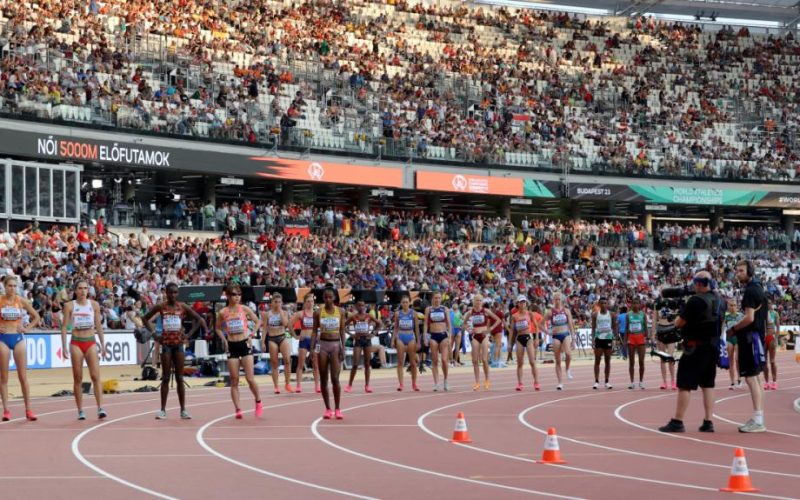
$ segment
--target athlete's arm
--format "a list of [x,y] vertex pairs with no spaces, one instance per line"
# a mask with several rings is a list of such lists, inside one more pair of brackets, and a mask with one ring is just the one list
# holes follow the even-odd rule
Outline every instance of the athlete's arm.
[[98,338],[99,344],[99,354],[101,358],[105,352],[105,343],[101,309],[99,305],[96,301],[92,300],[91,304],[94,311],[95,327],[95,332]]
[[30,321],[26,328],[21,326],[21,333],[24,333],[38,327],[41,321],[41,318],[36,310],[32,306],[30,302],[25,299],[21,299],[22,304],[24,309],[28,312]]
[[182,306],[183,310],[188,314],[193,321],[193,325],[191,329],[188,333],[188,336],[190,339],[201,326],[204,330],[208,330],[208,326],[205,321],[194,309],[183,303]]
[[69,359],[70,355],[69,349],[67,343],[67,326],[72,323],[73,309],[73,302],[71,301],[65,303],[63,307],[63,318],[61,326],[61,331],[62,351],[64,359]]

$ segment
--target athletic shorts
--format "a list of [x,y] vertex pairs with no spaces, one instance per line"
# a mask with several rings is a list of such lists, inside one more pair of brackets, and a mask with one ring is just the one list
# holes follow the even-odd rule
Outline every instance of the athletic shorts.
[[77,337],[73,336],[70,341],[70,345],[74,345],[79,348],[81,352],[85,355],[92,346],[96,345],[96,341],[94,336],[90,337]]
[[304,337],[300,339],[298,349],[304,349],[308,351],[312,350],[311,349],[311,338],[309,337]]
[[638,346],[645,345],[646,343],[644,334],[629,334],[628,337],[627,344],[633,346]]
[[398,339],[402,342],[404,346],[406,346],[411,342],[415,340],[415,335],[411,333],[399,333],[398,335]]
[[763,342],[764,339],[759,335],[755,335],[748,333],[737,334],[738,353],[737,358],[740,377],[751,377],[756,376],[763,372],[764,366],[763,355],[764,351]]
[[161,345],[161,353],[170,355],[176,352],[185,352],[184,344],[181,343],[176,345]]
[[473,340],[479,343],[482,343],[485,339],[487,335],[485,334],[471,334],[471,340]]
[[274,336],[268,336],[268,341],[274,343],[279,348],[286,338],[286,336],[284,335],[278,335]]
[[568,334],[554,334],[552,336],[554,340],[558,340],[559,342],[563,343],[568,336]]
[[684,352],[678,363],[678,368],[676,384],[678,388],[686,390],[696,390],[698,387],[703,388],[713,388],[715,385],[715,381],[717,370],[717,361],[719,354],[719,350],[710,343],[705,344],[700,344],[693,347],[684,347]]
[[613,345],[613,339],[605,339],[595,338],[594,341],[594,348],[597,349],[611,349]]
[[446,340],[448,336],[447,333],[431,333],[430,335],[430,339],[434,341],[434,342],[441,343]]
[[354,347],[361,348],[368,348],[372,346],[371,339],[368,337],[359,337],[354,340]]
[[330,357],[338,357],[342,349],[340,340],[332,340],[320,339],[317,345],[319,349],[317,353],[321,354],[323,353]]
[[771,334],[767,334],[765,338],[765,344],[766,348],[769,348],[771,344],[775,341],[775,335]]
[[243,357],[251,355],[251,350],[246,339],[239,341],[228,341],[228,359],[239,359]]
[[734,334],[726,337],[726,343],[734,346],[737,345],[737,338],[735,334]]
[[0,341],[6,344],[9,350],[13,352],[16,345],[20,342],[24,340],[23,334],[19,333],[6,333],[4,334],[0,334]]
[[525,334],[523,335],[518,335],[516,339],[516,342],[520,344],[523,348],[526,348],[528,343],[531,339],[531,335],[529,334]]

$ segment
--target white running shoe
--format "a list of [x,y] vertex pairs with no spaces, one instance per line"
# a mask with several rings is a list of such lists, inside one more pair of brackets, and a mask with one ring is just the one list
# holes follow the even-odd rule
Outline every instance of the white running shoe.
[[573,379],[573,376],[571,370],[572,369],[568,370],[567,371],[567,378],[571,380]]
[[609,389],[613,389],[613,388],[612,384],[611,384],[607,382],[605,384],[605,388],[611,390]]
[[556,389],[560,391],[565,389],[563,384],[558,384],[556,388]]
[[596,381],[593,385],[593,389],[596,390],[599,388],[599,383],[597,382]]
[[629,391],[630,390],[636,389],[634,388],[636,387],[634,383],[630,383],[628,387]]
[[643,382],[639,382],[638,387],[639,385],[639,389],[644,390],[646,389],[644,384]]

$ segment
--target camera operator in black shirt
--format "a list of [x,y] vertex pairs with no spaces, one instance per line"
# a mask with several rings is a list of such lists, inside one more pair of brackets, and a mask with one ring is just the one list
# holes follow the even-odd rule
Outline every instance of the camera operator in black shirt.
[[769,304],[762,286],[755,278],[755,271],[751,261],[739,261],[736,267],[736,278],[744,287],[741,309],[744,315],[743,319],[727,331],[727,335],[735,335],[737,339],[739,375],[745,379],[751,394],[754,411],[753,417],[740,427],[739,431],[745,433],[765,432],[766,428],[764,424],[764,390],[762,386],[761,374],[764,368],[765,358],[764,341],[767,328],[767,317],[769,309]]
[[721,332],[722,319],[725,309],[724,299],[712,291],[712,277],[707,271],[700,271],[693,278],[695,294],[689,298],[680,314],[675,321],[675,326],[681,329],[683,338],[684,352],[678,363],[677,386],[679,390],[675,417],[658,429],[663,432],[685,432],[683,419],[690,400],[691,390],[702,389],[705,413],[705,418],[699,430],[703,432],[715,432],[711,418],[713,413],[715,380],[719,353],[718,342]]

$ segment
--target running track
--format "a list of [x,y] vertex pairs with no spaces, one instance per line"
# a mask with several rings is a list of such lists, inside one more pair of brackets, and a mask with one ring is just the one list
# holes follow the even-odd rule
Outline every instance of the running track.
[[[158,393],[129,394],[106,397],[109,420],[76,422],[73,398],[37,400],[34,407],[41,419],[34,424],[21,420],[22,404],[15,401],[11,411],[17,419],[0,425],[0,490],[3,498],[45,498],[54,494],[69,498],[218,498],[226,494],[244,498],[403,498],[416,494],[473,499],[530,497],[591,498],[710,498],[727,498],[716,489],[726,485],[735,447],[745,447],[753,483],[762,489],[761,498],[800,498],[800,425],[791,405],[800,390],[800,367],[787,355],[779,355],[781,390],[767,393],[767,434],[739,435],[735,425],[749,418],[751,407],[747,391],[727,391],[727,373],[719,372],[714,435],[696,432],[702,417],[700,394],[693,394],[684,435],[664,435],[654,430],[674,413],[675,393],[659,391],[658,364],[647,361],[647,391],[626,389],[627,367],[617,360],[612,367],[613,390],[592,391],[592,366],[577,366],[565,392],[555,392],[553,365],[539,366],[543,392],[514,392],[515,370],[494,370],[492,391],[471,391],[472,373],[452,376],[450,393],[433,393],[430,375],[421,377],[424,393],[396,392],[394,377],[376,379],[374,394],[363,394],[360,373],[353,394],[343,394],[344,421],[322,421],[322,400],[314,393],[271,395],[263,384],[265,415],[254,419],[250,392],[242,386],[245,420],[234,421],[228,389],[196,388],[188,391],[188,403],[195,419],[181,422],[174,407],[168,408],[169,421],[154,421]],[[557,428],[563,457],[570,463],[563,466],[537,465],[548,426]],[[448,444],[457,411],[464,411],[473,443],[469,446]],[[169,402],[178,403],[173,390]]]

